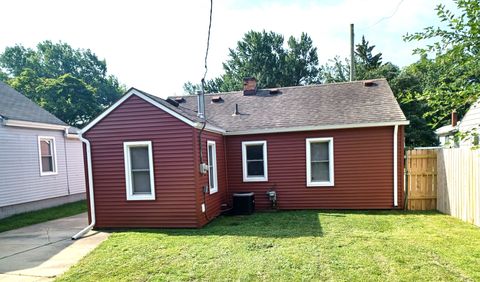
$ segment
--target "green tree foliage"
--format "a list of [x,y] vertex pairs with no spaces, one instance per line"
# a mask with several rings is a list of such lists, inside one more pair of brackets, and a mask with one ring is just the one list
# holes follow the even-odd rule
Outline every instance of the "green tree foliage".
[[[405,130],[406,146],[410,147],[417,146],[432,146],[437,144],[437,140],[433,130],[428,121],[424,116],[430,108],[425,101],[415,99],[413,94],[423,90],[423,85],[429,82],[429,75],[421,75],[423,65],[416,65],[400,70],[399,67],[389,62],[382,64],[382,53],[374,53],[375,46],[370,44],[363,36],[361,43],[356,46],[355,53],[356,57],[355,64],[355,80],[362,80],[380,78],[384,78],[388,81],[397,100],[410,123]],[[349,66],[351,62],[347,59],[342,60],[337,56],[322,68],[324,78],[326,83],[337,82],[344,82],[349,80],[350,72]]]
[[[452,110],[456,110],[461,116],[480,95],[480,2],[476,0],[455,0],[459,13],[457,14],[447,9],[442,4],[436,7],[437,14],[444,27],[431,26],[418,33],[408,34],[403,38],[408,41],[434,40],[434,43],[416,50],[415,53],[423,55],[422,59],[412,67],[422,69],[425,84],[421,92],[416,93],[413,99],[421,100],[428,104],[429,108],[425,115],[430,121],[433,127],[449,122],[449,117]],[[427,55],[433,55],[434,59],[427,59]]]
[[3,79],[14,88],[72,126],[82,126],[119,98],[124,91],[124,87],[120,85],[116,77],[107,74],[106,62],[99,59],[90,49],[74,49],[66,43],[53,43],[49,41],[45,41],[38,44],[36,50],[19,45],[8,47],[0,55],[0,66],[4,74]]
[[[291,36],[286,43],[286,48],[284,42],[284,37],[278,33],[264,31],[260,32],[252,31],[248,31],[234,49],[229,49],[229,59],[222,64],[225,72],[222,76],[206,82],[205,91],[210,92],[232,91],[242,89],[243,83],[243,78],[253,76],[257,78],[259,88],[280,87],[311,84],[320,82],[317,50],[311,39],[306,33],[302,33],[299,39],[295,38]],[[188,82],[184,84],[184,90],[188,93],[192,94],[196,90],[200,89],[200,85]]]

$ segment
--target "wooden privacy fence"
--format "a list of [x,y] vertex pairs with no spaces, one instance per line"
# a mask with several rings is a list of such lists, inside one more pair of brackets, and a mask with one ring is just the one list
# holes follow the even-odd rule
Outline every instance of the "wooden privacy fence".
[[440,212],[451,215],[470,223],[480,226],[480,149],[474,150],[467,148],[454,148],[450,149],[443,149],[438,152],[438,195],[437,208]]
[[407,202],[405,207],[409,210],[436,210],[437,190],[437,149],[416,149],[414,150],[408,150],[406,153],[405,178],[406,176],[406,196]]

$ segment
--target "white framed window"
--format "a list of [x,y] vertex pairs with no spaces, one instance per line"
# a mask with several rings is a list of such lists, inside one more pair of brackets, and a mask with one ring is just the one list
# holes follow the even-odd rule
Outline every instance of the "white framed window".
[[127,200],[155,200],[154,174],[153,159],[152,145],[151,141],[136,141],[134,142],[124,142],[124,154],[125,168],[126,184]]
[[242,143],[242,156],[243,178],[243,182],[255,182],[268,181],[268,173],[267,150],[267,141],[247,141]]
[[330,138],[306,138],[306,152],[307,186],[311,187],[320,186],[334,186],[334,159],[333,138],[329,137]]
[[212,194],[218,192],[218,186],[217,167],[216,146],[216,145],[215,141],[207,141],[207,146],[208,164],[209,186],[210,194]]
[[58,174],[57,165],[57,155],[55,141],[55,137],[39,136],[38,139],[39,161],[40,167],[40,176],[53,175]]

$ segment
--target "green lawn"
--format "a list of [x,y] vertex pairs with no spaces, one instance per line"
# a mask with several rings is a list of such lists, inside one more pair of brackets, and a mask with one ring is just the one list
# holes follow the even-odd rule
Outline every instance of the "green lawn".
[[75,215],[87,211],[86,201],[77,201],[79,202],[70,203],[63,205],[55,207],[40,210],[16,215],[6,218],[0,220],[0,232],[2,232],[26,226],[47,221],[64,217]]
[[134,230],[114,233],[95,250],[68,271],[59,281],[260,281],[420,281],[480,281],[480,229],[448,216],[433,212],[372,211],[364,212],[321,211],[292,211],[288,212],[257,213],[251,216],[221,217],[202,229],[148,230]]

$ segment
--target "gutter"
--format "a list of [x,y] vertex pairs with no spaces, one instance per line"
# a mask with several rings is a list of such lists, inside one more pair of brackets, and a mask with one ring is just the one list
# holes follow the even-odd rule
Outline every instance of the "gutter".
[[394,207],[398,207],[398,125],[394,125],[394,132],[393,136],[394,140],[393,141],[393,182],[394,180],[393,186],[393,190],[394,196],[393,194],[394,202]]
[[73,240],[79,239],[94,227],[96,223],[95,210],[94,198],[93,179],[92,167],[91,156],[91,149],[90,142],[86,139],[85,139],[80,133],[79,138],[86,145],[87,159],[87,167],[88,179],[89,191],[90,209],[91,221],[90,225],[89,225],[73,236],[70,238]]

